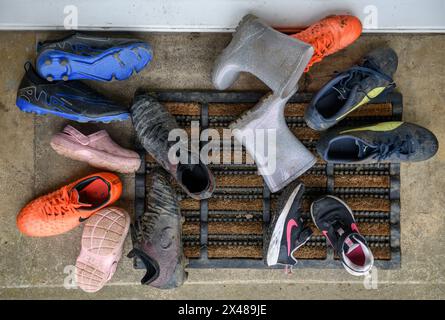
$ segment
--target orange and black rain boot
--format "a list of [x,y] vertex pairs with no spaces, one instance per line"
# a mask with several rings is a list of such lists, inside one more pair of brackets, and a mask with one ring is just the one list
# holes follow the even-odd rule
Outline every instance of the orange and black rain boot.
[[122,183],[117,175],[110,173],[104,172],[90,175],[78,180],[51,193],[35,199],[26,205],[19,213],[16,220],[19,231],[28,236],[41,237],[57,235],[64,233],[74,228],[87,219],[99,210],[113,203],[118,200],[122,192]]
[[362,31],[362,25],[360,21],[357,17],[348,15],[336,15],[332,16],[329,16],[321,20],[299,33],[290,36],[310,44],[314,47],[314,53],[311,60],[306,67],[305,71],[306,73],[314,63],[320,62],[323,58],[336,52],[352,44],[360,35]]

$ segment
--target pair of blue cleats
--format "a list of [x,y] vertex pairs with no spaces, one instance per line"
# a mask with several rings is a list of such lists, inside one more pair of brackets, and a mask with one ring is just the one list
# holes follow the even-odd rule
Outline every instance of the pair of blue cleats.
[[127,107],[118,104],[107,98],[80,81],[69,81],[73,80],[94,80],[101,81],[124,80],[146,67],[153,57],[152,49],[147,43],[132,39],[120,39],[93,37],[81,34],[75,34],[61,40],[39,43],[36,64],[37,72],[28,61],[25,65],[26,72],[19,87],[16,103],[20,110],[41,115],[51,114],[79,122],[102,122],[121,121],[129,119],[130,115]]

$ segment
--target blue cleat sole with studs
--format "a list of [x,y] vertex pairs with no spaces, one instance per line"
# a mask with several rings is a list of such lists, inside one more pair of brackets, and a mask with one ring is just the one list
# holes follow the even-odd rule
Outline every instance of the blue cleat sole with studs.
[[98,54],[89,56],[83,55],[78,55],[60,50],[52,49],[45,50],[38,55],[36,63],[37,71],[40,76],[50,81],[65,80],[63,81],[84,79],[89,80],[107,81],[116,80],[123,80],[127,79],[134,74],[140,72],[152,59],[153,54],[152,50],[148,44],[142,42],[138,42],[126,46],[109,48]]

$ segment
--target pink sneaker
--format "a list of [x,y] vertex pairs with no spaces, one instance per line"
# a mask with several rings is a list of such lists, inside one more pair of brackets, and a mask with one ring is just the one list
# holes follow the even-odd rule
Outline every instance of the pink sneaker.
[[87,292],[95,292],[101,289],[111,278],[115,272],[118,262],[122,255],[123,245],[129,230],[130,218],[128,214],[125,210],[115,207],[109,207],[101,210],[87,220],[83,230],[81,251],[76,262],[76,277],[77,285],[83,290]]
[[141,161],[139,156],[136,152],[121,147],[113,141],[106,131],[102,130],[86,136],[68,124],[62,132],[54,135],[51,140],[51,147],[59,154],[75,160],[86,162],[94,167],[122,173],[130,173],[134,172],[139,168]]

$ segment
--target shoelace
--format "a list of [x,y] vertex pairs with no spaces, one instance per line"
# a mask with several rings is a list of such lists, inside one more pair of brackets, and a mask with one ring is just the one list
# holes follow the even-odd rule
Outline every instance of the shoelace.
[[372,97],[369,97],[365,91],[360,87],[360,82],[368,76],[373,76],[382,77],[391,83],[386,87],[388,88],[394,86],[394,82],[391,77],[387,76],[387,75],[373,69],[368,68],[359,66],[355,66],[351,68],[346,72],[342,74],[348,74],[348,76],[343,79],[335,86],[332,88],[339,94],[338,98],[344,100],[348,99],[349,94],[355,85],[359,84],[359,91],[364,93],[368,99],[372,99]]
[[[320,36],[317,36],[314,41],[310,43],[312,45],[314,49],[314,53],[310,61],[306,67],[305,72],[307,72],[311,66],[315,63],[320,62],[324,57],[326,53],[332,46],[334,42],[334,37],[332,33],[325,33]],[[313,33],[321,33],[321,32],[317,30],[313,30],[316,31]]]
[[73,203],[70,198],[70,195],[68,191],[67,187],[63,187],[63,188],[47,195],[41,200],[42,205],[41,207],[44,213],[48,216],[58,216],[59,214],[64,215],[67,213],[76,213],[76,209],[81,207],[82,205],[77,203]]
[[395,153],[399,158],[401,154],[405,154],[409,156],[410,154],[415,152],[414,141],[410,135],[406,135],[404,139],[402,139],[398,136],[395,137],[393,141],[384,142],[376,143],[377,153],[372,157],[378,161],[381,161],[386,159]]

